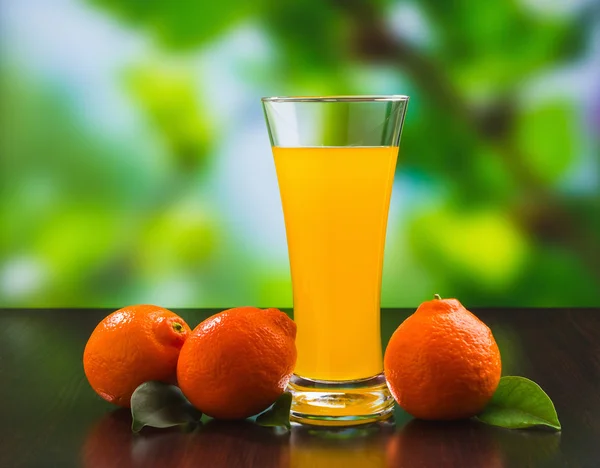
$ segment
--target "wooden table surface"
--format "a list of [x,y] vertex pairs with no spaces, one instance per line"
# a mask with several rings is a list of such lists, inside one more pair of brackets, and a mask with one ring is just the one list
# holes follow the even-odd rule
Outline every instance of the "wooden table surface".
[[[127,410],[118,410],[96,396],[84,377],[81,358],[87,338],[96,325],[109,311],[96,309],[38,310],[0,310],[0,467],[63,467],[80,466],[89,468],[136,467],[328,467],[459,467],[463,468],[563,466],[574,467],[600,467],[600,309],[505,309],[473,311],[492,328],[502,354],[504,375],[522,375],[537,381],[553,399],[563,427],[561,434],[537,429],[514,431],[491,427],[472,421],[449,423],[431,423],[414,420],[397,408],[394,422],[361,427],[332,430],[295,426],[290,433],[281,434],[248,422],[226,423],[211,421],[195,432],[145,430],[138,436],[130,432],[130,416]],[[385,344],[393,331],[413,311],[389,309],[382,312],[382,336]],[[212,310],[178,310],[192,327],[216,311]]]

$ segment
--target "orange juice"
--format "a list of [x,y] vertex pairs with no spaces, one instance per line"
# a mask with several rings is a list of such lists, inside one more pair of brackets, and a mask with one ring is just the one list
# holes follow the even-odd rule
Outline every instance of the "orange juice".
[[399,147],[273,147],[274,156],[284,214],[292,275],[294,303],[294,317],[298,328],[297,341],[298,357],[295,374],[309,379],[335,381],[362,379],[374,376],[383,371],[380,332],[380,290],[385,238],[390,198]]

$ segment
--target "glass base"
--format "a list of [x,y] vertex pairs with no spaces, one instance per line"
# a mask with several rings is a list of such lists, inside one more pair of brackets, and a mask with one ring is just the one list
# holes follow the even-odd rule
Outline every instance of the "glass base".
[[380,374],[367,379],[347,381],[324,381],[308,379],[295,375],[291,378],[288,389],[293,395],[291,411],[291,420],[298,423],[325,426],[346,426],[366,424],[387,419],[393,414],[394,402],[385,381],[384,375]]

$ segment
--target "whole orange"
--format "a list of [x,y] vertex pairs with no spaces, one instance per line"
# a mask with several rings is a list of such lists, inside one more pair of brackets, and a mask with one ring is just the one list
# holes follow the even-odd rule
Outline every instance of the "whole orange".
[[478,414],[490,400],[498,385],[501,374],[501,360],[499,350],[490,329],[474,315],[463,307],[457,299],[435,299],[421,304],[415,313],[406,319],[392,335],[385,353],[384,362],[385,375],[391,393],[402,408],[416,418],[431,420],[449,420],[467,418]]
[[101,397],[110,402],[123,407],[129,407],[131,395],[140,384],[150,380],[157,380],[172,383],[176,382],[176,367],[180,349],[191,331],[183,319],[169,310],[153,305],[134,305],[117,310],[102,320],[91,334],[84,351],[83,362],[85,374],[91,386]]
[[296,325],[287,315],[277,309],[271,308],[262,310],[254,307],[239,307],[216,314],[199,324],[194,330],[182,348],[177,367],[178,382],[182,391],[194,406],[210,416],[221,419],[243,419],[258,413],[273,403],[284,391],[293,371],[296,360],[295,338],[296,334]]

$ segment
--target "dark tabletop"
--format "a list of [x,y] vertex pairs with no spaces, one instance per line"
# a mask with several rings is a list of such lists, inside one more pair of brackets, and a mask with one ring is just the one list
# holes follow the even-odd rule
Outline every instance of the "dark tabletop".
[[[81,357],[87,338],[98,322],[110,311],[94,309],[69,309],[65,310],[0,310],[0,467],[60,467],[81,466],[89,468],[136,467],[292,467],[296,468],[407,467],[463,467],[467,468],[549,466],[600,467],[600,309],[513,309],[473,311],[492,328],[502,354],[503,375],[523,375],[538,382],[553,399],[563,427],[561,434],[537,429],[513,431],[491,427],[472,421],[449,423],[431,423],[414,420],[397,407],[394,422],[360,427],[332,430],[295,426],[290,433],[281,433],[246,422],[226,423],[213,420],[192,433],[146,429],[136,436],[130,432],[131,419],[127,410],[119,410],[97,397],[84,378]],[[412,311],[389,309],[382,312],[382,337],[385,344],[395,329]],[[212,310],[178,310],[192,327],[216,311]]]

